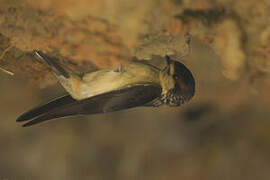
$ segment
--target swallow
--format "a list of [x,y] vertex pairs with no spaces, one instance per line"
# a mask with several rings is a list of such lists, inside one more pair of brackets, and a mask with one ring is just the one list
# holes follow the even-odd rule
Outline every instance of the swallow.
[[69,94],[55,99],[43,105],[37,107],[21,115],[17,120],[19,122],[26,122],[23,127],[29,126],[49,120],[67,116],[82,115],[86,115],[111,112],[142,106],[146,106],[157,107],[162,105],[175,106],[179,106],[190,100],[194,96],[195,90],[195,80],[190,70],[183,64],[175,60],[172,60],[169,56],[165,55],[166,66],[161,69],[144,61],[134,60],[125,67],[121,66],[113,70],[100,70],[89,73],[77,73],[65,66],[55,59],[48,56],[42,52],[35,50],[33,55],[48,66],[52,71],[60,83]]

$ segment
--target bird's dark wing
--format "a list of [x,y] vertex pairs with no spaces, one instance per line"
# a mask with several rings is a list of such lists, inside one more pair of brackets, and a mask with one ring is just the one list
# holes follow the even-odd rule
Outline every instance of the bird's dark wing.
[[109,112],[117,111],[144,105],[159,97],[161,93],[161,87],[153,85],[138,85],[102,94],[86,99],[78,101],[74,99],[68,95],[54,100],[46,104],[33,109],[25,113],[18,118],[17,121],[29,121],[22,126],[28,126],[32,125],[48,120],[62,117],[67,116],[83,114],[93,114]]

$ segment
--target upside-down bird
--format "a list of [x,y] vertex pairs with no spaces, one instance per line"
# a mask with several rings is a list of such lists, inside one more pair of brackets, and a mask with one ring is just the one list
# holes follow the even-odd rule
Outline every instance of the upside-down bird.
[[175,106],[179,106],[188,101],[194,96],[195,90],[195,81],[191,72],[185,65],[177,61],[173,60],[168,56],[165,56],[166,64],[165,68],[161,69],[143,61],[133,61],[126,67],[120,67],[114,70],[99,70],[91,73],[81,74],[76,73],[56,60],[39,51],[34,50],[33,53],[37,58],[50,67],[58,80],[69,94],[65,96],[55,99],[45,104],[35,108],[21,115],[17,120],[18,122],[27,121],[23,126],[30,126],[48,120],[67,116],[80,115],[85,115],[112,112],[142,106],[148,106],[157,107],[162,105]]

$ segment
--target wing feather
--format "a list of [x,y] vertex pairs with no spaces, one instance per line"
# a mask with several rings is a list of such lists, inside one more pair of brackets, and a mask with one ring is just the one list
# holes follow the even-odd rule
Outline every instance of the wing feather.
[[18,121],[19,122],[28,120],[38,116],[44,113],[51,111],[56,108],[62,106],[66,104],[71,104],[75,102],[76,100],[71,97],[70,95],[68,95],[58,98],[55,99],[47,103],[37,107],[25,113],[18,117],[16,121]]
[[31,120],[22,126],[29,126],[45,121],[52,119],[68,116],[77,115],[81,115],[103,113],[117,111],[131,108],[135,107],[142,106],[152,101],[160,96],[161,92],[161,87],[154,85],[138,85],[102,94],[86,99],[80,101],[72,99],[72,97],[68,95],[57,99],[37,108],[25,113],[16,120],[19,121],[24,121]]

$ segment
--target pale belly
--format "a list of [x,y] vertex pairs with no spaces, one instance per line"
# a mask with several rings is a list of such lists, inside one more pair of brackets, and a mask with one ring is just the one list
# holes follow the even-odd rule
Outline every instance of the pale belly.
[[78,87],[77,85],[76,91],[74,88],[73,94],[71,94],[74,98],[79,100],[88,98],[97,95],[112,91],[117,90],[136,85],[151,84],[159,84],[159,70],[151,66],[142,64],[136,64],[132,64],[121,71],[112,71],[102,70],[87,74],[83,78],[83,80]]

